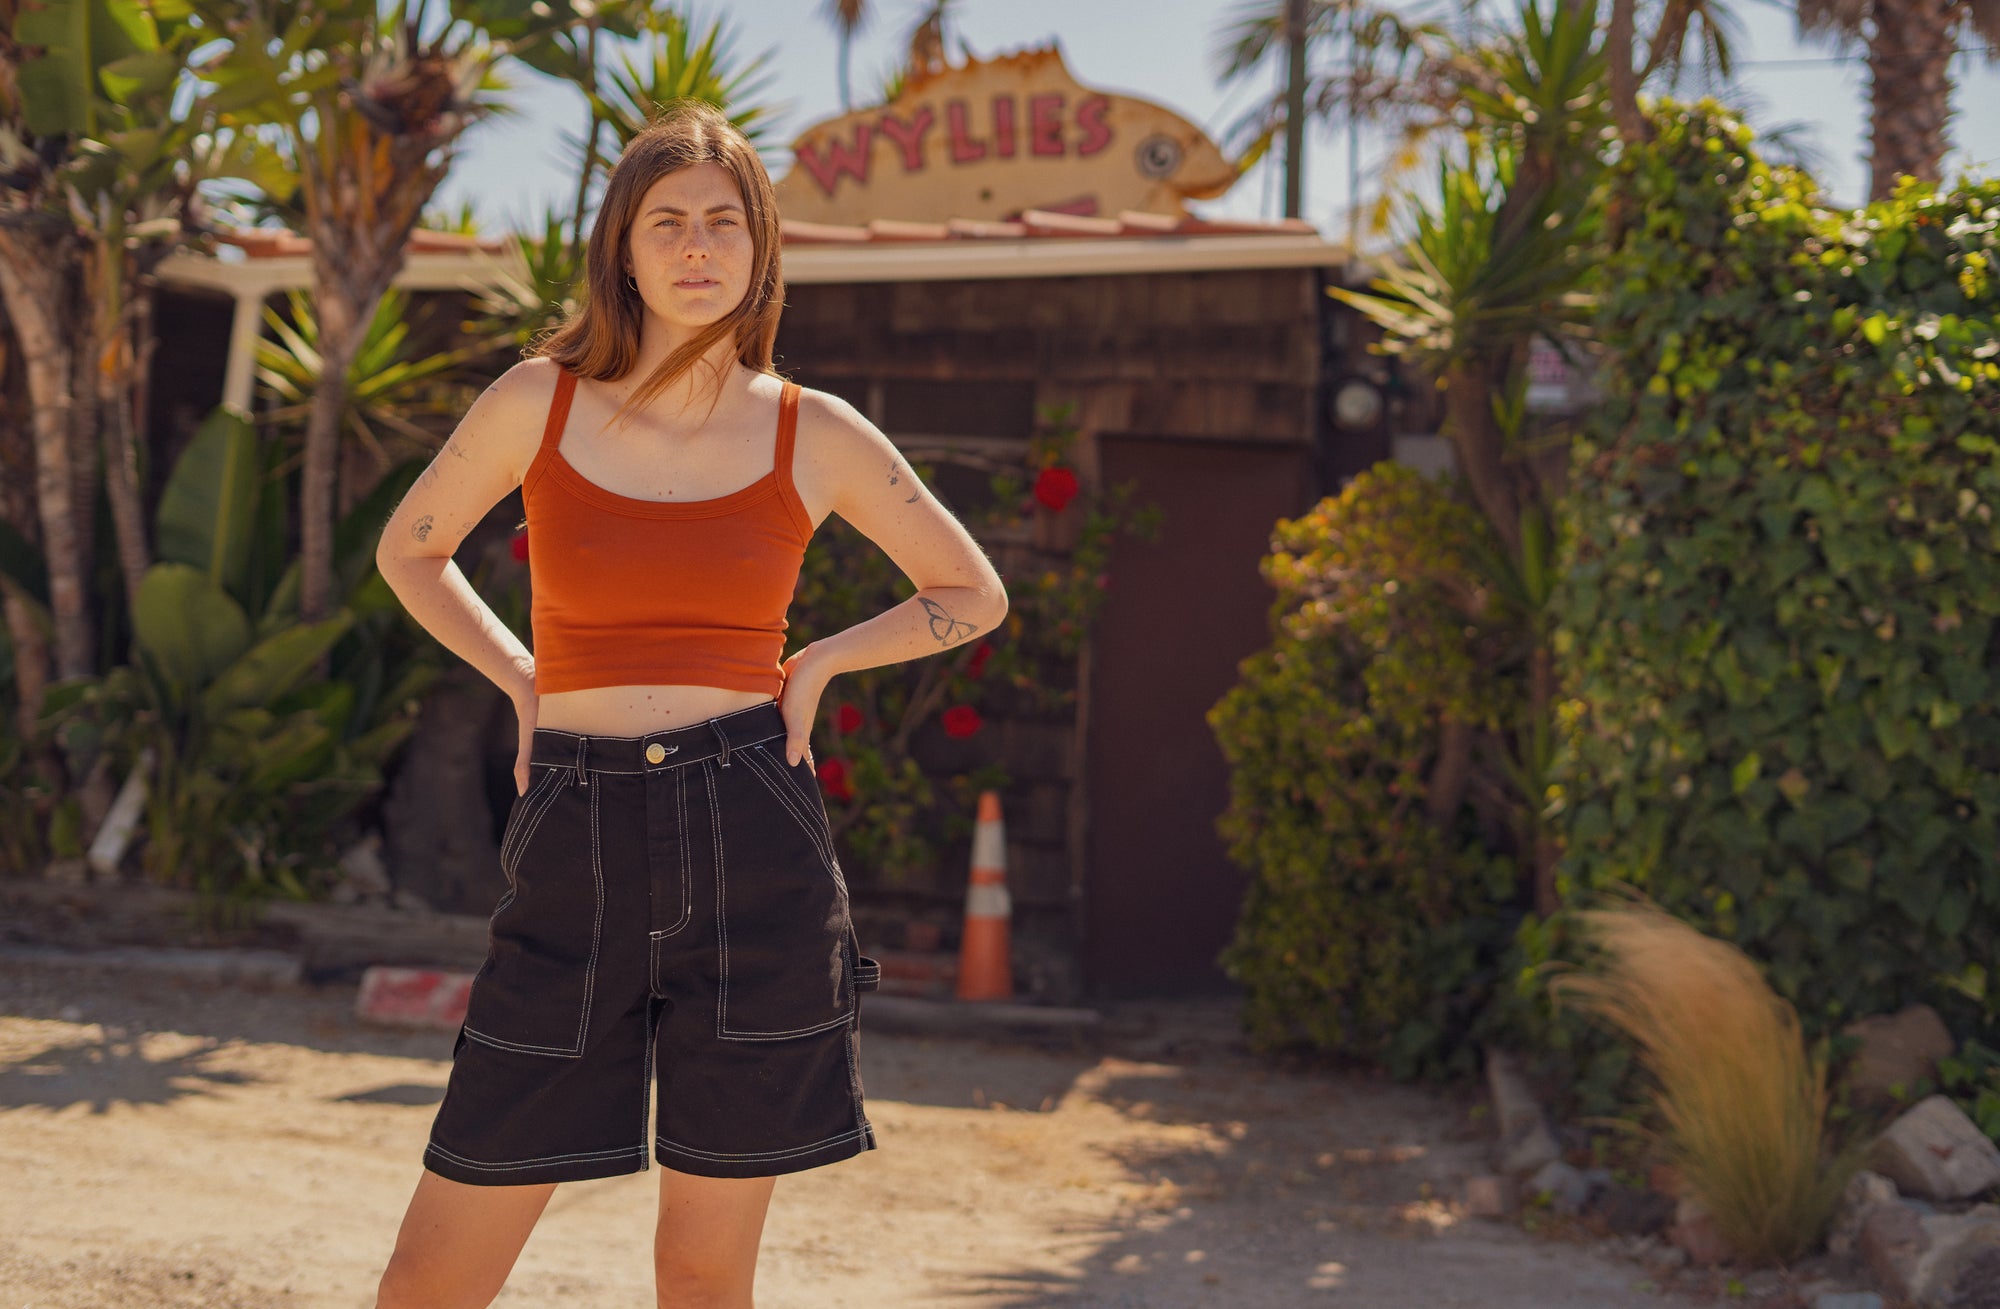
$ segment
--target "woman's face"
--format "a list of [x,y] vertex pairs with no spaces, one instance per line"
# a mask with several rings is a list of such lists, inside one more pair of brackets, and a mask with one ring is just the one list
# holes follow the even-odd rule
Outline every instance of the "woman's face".
[[655,180],[645,193],[627,236],[626,262],[649,311],[671,322],[700,328],[731,312],[748,292],[755,250],[742,200],[732,175],[721,164],[705,162],[682,167]]

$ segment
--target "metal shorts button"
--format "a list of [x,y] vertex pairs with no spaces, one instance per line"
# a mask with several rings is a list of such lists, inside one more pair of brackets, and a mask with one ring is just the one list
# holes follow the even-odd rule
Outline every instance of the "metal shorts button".
[[667,752],[664,746],[657,741],[648,745],[645,754],[647,761],[654,764],[660,763],[665,759]]

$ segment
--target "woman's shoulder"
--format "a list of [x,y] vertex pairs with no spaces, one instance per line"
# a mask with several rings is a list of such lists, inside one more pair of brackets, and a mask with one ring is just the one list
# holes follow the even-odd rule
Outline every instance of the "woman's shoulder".
[[799,389],[798,430],[800,442],[807,441],[809,431],[817,443],[850,450],[857,444],[869,445],[887,441],[877,427],[853,404],[837,394],[800,385]]
[[468,424],[476,431],[478,440],[514,471],[517,480],[524,476],[540,448],[561,367],[548,357],[532,357],[515,364],[487,386],[467,413]]

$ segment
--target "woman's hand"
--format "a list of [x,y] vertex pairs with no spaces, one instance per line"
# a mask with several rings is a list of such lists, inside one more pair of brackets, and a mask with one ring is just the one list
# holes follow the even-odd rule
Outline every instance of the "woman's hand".
[[818,703],[831,677],[813,655],[813,646],[808,644],[783,662],[784,683],[780,693],[779,706],[787,728],[785,751],[787,763],[794,765],[803,757],[810,767],[813,762],[809,741],[810,731],[817,714]]
[[517,795],[525,794],[530,784],[530,762],[533,734],[537,723],[539,696],[530,688],[523,694],[516,695],[513,700],[519,726],[519,735],[514,776],[517,786]]

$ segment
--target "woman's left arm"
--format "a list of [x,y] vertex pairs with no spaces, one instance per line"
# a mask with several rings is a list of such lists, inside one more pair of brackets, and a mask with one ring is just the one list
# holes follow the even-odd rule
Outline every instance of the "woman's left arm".
[[801,396],[796,456],[814,485],[831,491],[831,510],[881,548],[918,589],[913,596],[867,620],[807,645],[786,660],[781,706],[788,729],[785,755],[794,764],[805,755],[810,728],[823,690],[836,674],[899,662],[954,648],[998,626],[1008,611],[1005,588],[981,546],[919,480],[888,438],[846,401],[819,391]]

